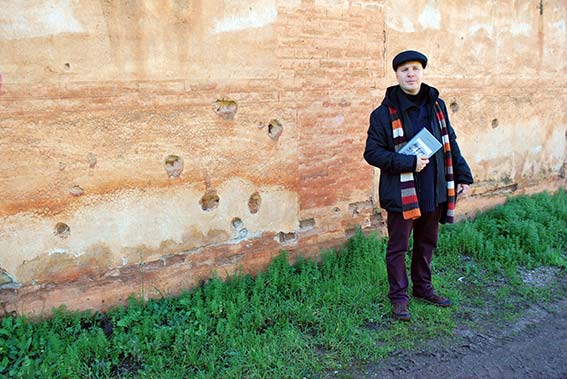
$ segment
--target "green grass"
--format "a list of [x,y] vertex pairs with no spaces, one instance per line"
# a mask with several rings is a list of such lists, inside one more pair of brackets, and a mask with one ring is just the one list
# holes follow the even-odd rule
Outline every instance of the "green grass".
[[254,278],[247,275],[237,275],[224,282],[216,278],[178,297],[146,301],[131,298],[127,307],[117,307],[105,314],[89,312],[71,312],[61,307],[47,320],[35,321],[22,317],[3,317],[0,330],[0,375],[4,377],[29,378],[319,378],[326,371],[382,358],[395,351],[412,349],[433,338],[450,337],[466,311],[493,307],[499,303],[500,317],[514,317],[519,303],[549,297],[549,288],[532,288],[521,281],[520,270],[549,266],[565,270],[567,266],[567,196],[564,190],[554,194],[544,193],[529,197],[510,198],[507,203],[470,220],[441,227],[439,248],[433,262],[434,284],[438,291],[451,297],[456,305],[449,309],[437,308],[415,301],[410,304],[413,322],[408,323],[392,322],[386,294],[385,241],[374,234],[367,236],[359,231],[339,250],[322,252],[320,263],[303,259],[290,266],[286,253],[282,253],[265,271]]

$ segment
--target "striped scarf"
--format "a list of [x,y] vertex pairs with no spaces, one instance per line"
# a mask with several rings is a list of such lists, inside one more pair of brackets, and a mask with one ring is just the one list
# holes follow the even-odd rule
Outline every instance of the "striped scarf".
[[[454,213],[456,201],[452,159],[450,145],[449,136],[444,114],[441,109],[437,101],[434,105],[435,114],[440,128],[442,140],[444,157],[445,178],[447,183],[447,211],[444,221],[451,224],[454,220]],[[400,173],[400,182],[403,218],[407,220],[418,219],[421,215],[415,184],[414,174],[412,172]],[[400,150],[407,142],[399,115],[396,109],[388,106],[390,115],[393,133],[394,143],[396,152]]]

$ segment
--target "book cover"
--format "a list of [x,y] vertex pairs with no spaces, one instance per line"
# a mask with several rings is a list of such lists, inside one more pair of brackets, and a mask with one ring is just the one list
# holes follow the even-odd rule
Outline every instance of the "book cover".
[[426,158],[430,158],[434,154],[442,147],[441,143],[429,132],[427,128],[424,128],[419,132],[405,145],[401,148],[398,152],[402,154],[409,155],[425,156]]

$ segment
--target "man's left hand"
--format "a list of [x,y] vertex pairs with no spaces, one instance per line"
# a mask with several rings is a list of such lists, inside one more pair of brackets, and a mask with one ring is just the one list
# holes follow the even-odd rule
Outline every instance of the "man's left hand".
[[466,194],[469,191],[470,185],[466,184],[458,184],[457,187],[457,194],[458,196],[462,196]]

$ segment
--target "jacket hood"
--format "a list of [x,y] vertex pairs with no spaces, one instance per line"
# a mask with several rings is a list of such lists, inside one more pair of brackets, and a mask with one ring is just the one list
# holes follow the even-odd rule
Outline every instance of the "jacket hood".
[[[404,92],[399,85],[395,85],[387,88],[386,93],[382,102],[382,105],[393,107],[397,109],[400,109],[399,96]],[[420,91],[422,90],[427,91],[428,95],[427,103],[432,104],[438,100],[439,96],[439,91],[435,88],[428,85],[422,82]]]

